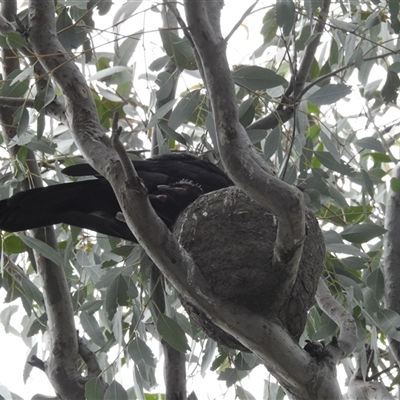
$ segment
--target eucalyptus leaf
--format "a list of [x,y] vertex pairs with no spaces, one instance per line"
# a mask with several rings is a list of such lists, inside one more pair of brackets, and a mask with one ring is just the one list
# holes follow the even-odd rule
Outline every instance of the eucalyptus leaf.
[[127,393],[120,383],[114,380],[111,383],[105,392],[103,399],[106,400],[128,400],[128,396]]
[[27,236],[22,234],[18,234],[19,238],[28,246],[33,249],[37,251],[41,254],[46,258],[52,261],[56,264],[61,266],[64,265],[64,260],[62,256],[51,247],[47,244],[33,237]]
[[329,84],[324,86],[320,89],[308,97],[308,101],[318,106],[332,104],[345,97],[351,93],[351,88],[344,84]]
[[155,368],[157,364],[152,351],[148,345],[139,337],[135,337],[129,344],[128,348],[128,352],[130,356],[135,363],[144,362],[149,366]]
[[341,237],[346,240],[353,243],[365,243],[376,237],[383,235],[387,230],[378,225],[365,223],[360,225],[351,226],[343,230],[341,234]]
[[189,349],[190,351],[185,334],[182,328],[172,319],[164,314],[160,314],[157,320],[157,329],[160,334],[164,340],[177,350],[185,354]]
[[287,86],[287,81],[281,76],[272,71],[272,70],[256,66],[249,66],[247,67],[243,67],[237,70],[232,73],[233,78],[236,84],[240,85],[248,89],[256,91],[259,90],[264,90],[272,88],[279,86]]

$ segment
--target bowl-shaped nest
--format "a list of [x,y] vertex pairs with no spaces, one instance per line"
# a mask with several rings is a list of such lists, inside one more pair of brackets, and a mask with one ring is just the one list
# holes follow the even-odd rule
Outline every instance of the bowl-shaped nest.
[[[312,305],[325,258],[325,246],[323,236],[315,216],[310,210],[306,210],[306,237],[297,278],[291,292],[283,307],[274,310],[274,299],[282,281],[287,277],[284,267],[274,271],[271,264],[277,226],[276,220],[268,210],[250,199],[237,188],[232,187],[202,196],[182,213],[174,227],[174,233],[182,245],[191,255],[203,274],[213,292],[223,298],[246,307],[250,310],[266,317],[273,315],[279,318],[283,325],[296,340],[300,338],[305,326],[308,310]],[[182,303],[194,323],[200,327],[209,337],[226,346],[246,351],[247,349],[234,338],[216,326],[199,310],[181,296]]]

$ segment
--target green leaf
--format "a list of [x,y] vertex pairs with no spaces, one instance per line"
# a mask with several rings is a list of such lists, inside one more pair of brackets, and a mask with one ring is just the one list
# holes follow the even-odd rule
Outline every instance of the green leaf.
[[35,238],[21,234],[18,234],[19,238],[29,247],[33,249],[41,254],[46,258],[50,260],[56,264],[61,266],[64,265],[64,260],[62,256],[56,251],[51,247],[45,243]]
[[344,84],[328,84],[323,87],[316,92],[309,96],[307,100],[317,106],[332,104],[343,98],[351,93],[351,88]]
[[400,80],[398,76],[395,72],[389,70],[387,73],[387,77],[384,85],[382,89],[381,94],[383,98],[386,103],[392,102],[396,102],[398,95],[398,89],[400,86]]
[[9,32],[6,37],[8,45],[13,49],[18,49],[26,47],[27,44],[25,39],[20,33],[16,32]]
[[177,129],[183,122],[187,121],[194,112],[199,105],[200,92],[199,90],[195,90],[188,93],[181,99],[172,112],[169,119],[168,124],[173,130]]
[[160,30],[160,34],[163,44],[164,49],[173,62],[181,69],[193,70],[197,70],[197,65],[194,56],[192,47],[190,43],[186,37],[181,38],[173,32],[169,30]]
[[40,111],[43,108],[50,104],[55,98],[55,94],[54,90],[51,86],[47,85],[44,89],[41,90],[36,94],[34,102],[36,111]]
[[256,400],[256,398],[250,393],[237,384],[235,387],[236,392],[236,396],[238,400]]
[[248,89],[255,91],[260,90],[260,91],[276,87],[283,85],[286,86],[288,82],[281,76],[269,69],[263,68],[256,66],[250,66],[248,67],[243,67],[233,72],[232,75],[235,83]]
[[260,33],[263,35],[264,41],[264,45],[268,44],[269,43],[275,38],[278,26],[277,25],[275,14],[275,7],[271,7],[267,13],[265,15],[263,19],[263,25]]
[[264,157],[267,161],[268,160],[274,155],[278,148],[280,144],[281,134],[280,128],[276,127],[270,132],[266,138],[264,146]]
[[329,57],[329,61],[330,65],[334,66],[334,65],[338,64],[339,58],[339,52],[338,45],[335,39],[332,39],[330,53]]
[[153,61],[149,66],[149,70],[152,71],[159,71],[163,68],[164,68],[168,61],[169,61],[169,57],[166,55],[165,55]]
[[163,340],[164,340],[174,348],[180,352],[185,353],[190,349],[187,342],[187,339],[183,330],[176,322],[169,317],[163,314],[160,314],[157,323],[157,329]]
[[362,167],[361,172],[361,173],[363,181],[363,186],[371,197],[372,199],[374,196],[374,187],[373,182],[370,176],[367,171],[365,171]]
[[359,301],[363,301],[364,297],[360,287],[360,284],[358,283],[354,280],[347,276],[342,275],[340,274],[336,274],[336,278],[337,278],[339,282],[341,287],[347,289],[351,288],[353,290],[355,298]]
[[84,330],[93,342],[100,347],[104,346],[105,345],[105,341],[104,336],[95,317],[92,315],[87,314],[86,312],[82,312],[80,316],[80,321],[82,326]]
[[127,293],[128,289],[126,279],[119,273],[110,283],[107,288],[105,300],[105,308],[108,314],[110,321],[113,319],[115,313],[118,306],[123,306],[128,304],[128,297]]
[[[106,15],[108,13],[112,6],[113,5],[112,0],[103,0],[100,2],[96,2],[96,3],[98,10],[100,16]],[[137,2],[140,4],[140,1]],[[136,2],[137,1],[133,2],[136,3]]]
[[341,237],[346,240],[352,243],[365,243],[376,237],[383,235],[387,230],[378,225],[365,223],[365,224],[357,225],[349,227],[343,230]]
[[104,395],[104,400],[128,400],[128,396],[127,393],[120,383],[114,380],[107,389]]
[[145,400],[166,400],[166,396],[167,395],[158,393],[154,394],[146,393],[144,397]]
[[253,130],[248,130],[247,133],[252,143],[254,144],[258,143],[265,138],[268,132],[267,130],[260,129],[257,129]]
[[158,125],[163,132],[169,137],[184,145],[187,145],[186,139],[180,134],[170,127],[166,122],[162,121],[161,120],[158,124]]
[[390,179],[390,186],[391,190],[395,192],[399,192],[400,190],[400,180],[394,177]]
[[127,66],[140,40],[142,34],[140,33],[131,35],[123,41],[120,46],[115,45],[114,58],[114,66]]
[[103,301],[99,300],[94,300],[92,301],[88,301],[83,304],[82,305],[79,309],[81,310],[79,311],[85,311],[89,314],[92,314],[100,309],[103,304]]
[[332,141],[330,132],[325,130],[325,127],[322,127],[320,131],[320,137],[325,148],[333,157],[339,164],[340,162],[340,155],[338,150],[337,149],[334,141]]
[[389,9],[392,29],[398,34],[400,31],[400,22],[398,18],[399,12],[399,1],[397,0],[388,0]]
[[359,250],[355,247],[351,245],[343,244],[330,244],[332,245],[327,245],[326,248],[327,252],[338,253],[346,254],[363,258],[369,258],[368,255],[363,252]]
[[8,75],[7,80],[5,80],[1,88],[1,95],[7,97],[21,97],[25,94],[29,87],[29,78],[24,79],[26,80],[14,82],[13,79],[19,76],[21,72],[20,70],[15,70]]
[[366,261],[361,259],[357,257],[348,257],[341,260],[341,261],[347,268],[352,269],[362,270],[367,268],[367,266],[368,266]]
[[143,340],[136,336],[131,342],[128,347],[128,352],[130,356],[135,363],[143,362],[147,365],[153,368],[156,368],[157,363],[151,350],[147,344]]
[[396,62],[395,62],[388,67],[389,70],[394,72],[396,73],[400,73],[400,62],[398,61]]
[[359,206],[352,206],[345,209],[344,212],[345,221],[349,224],[357,225],[361,222],[365,221],[366,218],[368,214],[370,214],[373,210],[371,206],[365,206],[367,207]]
[[366,282],[367,286],[371,288],[373,292],[376,299],[378,300],[382,299],[384,292],[384,279],[382,271],[380,268],[377,268],[371,272],[368,276],[366,280]]
[[86,39],[86,34],[85,27],[78,24],[73,23],[71,18],[68,14],[68,9],[64,7],[62,11],[59,15],[56,22],[56,27],[58,34],[58,38],[62,44],[65,49],[69,52],[76,49],[84,43]]
[[367,287],[366,287],[362,289],[364,298],[364,305],[370,317],[374,320],[375,316],[372,314],[376,314],[380,310],[380,306],[379,301],[375,296],[375,294],[371,288]]
[[218,380],[225,381],[228,388],[229,387],[231,386],[239,380],[238,373],[237,375],[237,370],[232,368],[227,368],[218,376]]
[[367,137],[356,141],[354,144],[364,149],[374,150],[380,153],[384,153],[385,151],[380,141],[377,139],[373,137]]
[[147,129],[149,129],[156,125],[172,108],[174,105],[176,101],[176,99],[172,99],[172,100],[162,106],[153,114],[147,127]]
[[395,340],[400,341],[400,333],[398,330],[400,326],[400,317],[398,313],[392,310],[386,309],[377,311],[377,317],[379,328],[389,336]]
[[295,6],[292,0],[278,0],[276,3],[276,17],[278,26],[282,28],[284,36],[288,36],[291,32],[295,19]]
[[8,254],[17,254],[22,253],[26,251],[26,248],[23,241],[17,236],[13,234],[5,236],[4,240],[0,242],[0,248]]
[[95,378],[88,381],[85,386],[85,399],[88,400],[103,400],[104,396],[104,387],[102,383],[100,378]]
[[316,157],[321,163],[323,165],[329,169],[333,171],[339,172],[339,173],[344,175],[353,176],[354,174],[354,170],[348,165],[343,163],[343,161],[337,162],[335,158],[328,152],[317,151],[314,153]]
[[382,163],[386,163],[391,162],[391,161],[390,157],[386,154],[382,153],[367,153],[362,156],[364,157],[369,156],[376,162]]
[[240,104],[239,109],[239,120],[241,124],[245,127],[246,127],[251,124],[254,118],[255,114],[255,105],[254,107],[255,99],[252,97],[247,98],[244,102]]
[[174,79],[175,79],[173,75],[168,72],[164,71],[163,71],[158,74],[156,81],[156,83],[159,87],[159,90],[156,91],[156,94],[157,100],[161,101],[167,99],[170,94],[171,94],[171,90],[173,89]]

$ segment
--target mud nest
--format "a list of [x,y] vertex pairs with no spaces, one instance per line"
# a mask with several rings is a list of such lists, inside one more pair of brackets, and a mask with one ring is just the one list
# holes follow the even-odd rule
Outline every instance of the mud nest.
[[[323,236],[312,211],[306,210],[306,237],[298,275],[290,296],[282,308],[278,310],[272,308],[279,284],[286,276],[285,269],[273,270],[271,264],[273,247],[276,235],[276,220],[268,210],[250,199],[237,188],[231,187],[201,197],[184,211],[175,225],[174,233],[186,250],[191,254],[214,293],[235,303],[246,307],[250,310],[266,317],[273,315],[278,317],[289,333],[298,341],[304,329],[308,311],[313,303],[325,256],[325,246]],[[192,321],[210,337],[221,344],[244,351],[249,351],[234,338],[216,326],[204,314],[181,296],[181,301]]]

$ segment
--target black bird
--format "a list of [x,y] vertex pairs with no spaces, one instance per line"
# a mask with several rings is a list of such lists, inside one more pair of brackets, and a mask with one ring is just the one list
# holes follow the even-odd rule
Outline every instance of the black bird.
[[149,194],[149,198],[152,205],[158,215],[166,224],[170,228],[171,228],[182,211],[192,203],[200,196],[205,193],[200,185],[187,180],[181,180],[181,181],[168,185],[159,185],[158,188],[163,194]]
[[[56,185],[20,192],[8,199],[0,201],[0,229],[11,232],[41,227],[60,223],[64,223],[96,231],[100,233],[129,240],[136,241],[132,233],[124,222],[117,219],[117,215],[121,210],[113,191],[107,180],[102,177],[92,168],[86,164],[78,164],[67,168],[63,172],[68,175],[75,176],[96,175],[98,179]],[[144,160],[132,161],[139,175],[148,190],[150,200],[157,213],[170,228],[180,213],[201,194],[210,192],[233,185],[232,181],[220,169],[210,162],[200,160],[188,154],[182,153],[175,153]]]

